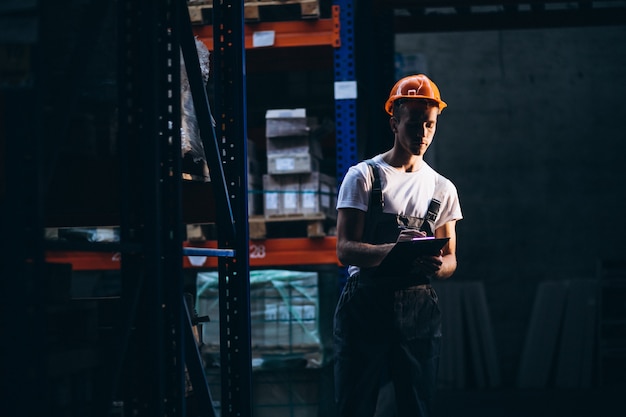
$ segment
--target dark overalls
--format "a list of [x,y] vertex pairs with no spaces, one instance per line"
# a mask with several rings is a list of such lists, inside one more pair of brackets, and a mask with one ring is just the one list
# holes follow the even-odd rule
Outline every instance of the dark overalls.
[[[427,276],[413,274],[408,278],[385,276],[383,271],[362,268],[360,272],[350,277],[342,292],[335,312],[334,333],[336,354],[335,368],[336,397],[341,417],[423,417],[430,415],[430,405],[435,391],[441,338],[441,318],[436,295]],[[424,220],[404,217],[385,213],[373,207],[371,199],[368,212],[377,218],[366,221],[367,242],[381,243],[396,242],[399,232],[399,226],[419,227]]]

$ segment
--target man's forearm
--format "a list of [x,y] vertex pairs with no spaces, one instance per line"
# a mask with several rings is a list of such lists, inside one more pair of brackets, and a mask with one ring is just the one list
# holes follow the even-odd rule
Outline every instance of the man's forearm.
[[375,245],[367,243],[352,241],[346,241],[337,244],[337,254],[341,263],[345,265],[353,265],[361,267],[373,267],[378,266],[394,245],[394,243]]

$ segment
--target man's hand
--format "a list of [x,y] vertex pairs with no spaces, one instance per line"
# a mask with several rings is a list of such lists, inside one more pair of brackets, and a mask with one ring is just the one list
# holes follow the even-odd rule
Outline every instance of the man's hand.
[[443,264],[443,251],[440,251],[438,256],[421,256],[415,259],[413,263],[413,271],[419,271],[427,275],[432,275],[437,274]]
[[401,228],[397,241],[398,242],[410,241],[417,238],[422,238],[427,237],[427,233],[414,228]]

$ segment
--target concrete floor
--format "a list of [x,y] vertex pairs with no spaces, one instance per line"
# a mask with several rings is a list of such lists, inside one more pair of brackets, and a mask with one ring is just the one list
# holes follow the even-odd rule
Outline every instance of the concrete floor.
[[518,390],[508,389],[465,391],[457,391],[439,390],[433,417],[622,417],[626,416],[626,386],[587,390]]

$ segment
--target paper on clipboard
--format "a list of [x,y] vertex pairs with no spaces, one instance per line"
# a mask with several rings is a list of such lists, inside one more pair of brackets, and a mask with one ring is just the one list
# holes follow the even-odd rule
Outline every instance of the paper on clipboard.
[[383,260],[377,269],[382,273],[392,275],[402,275],[407,273],[411,269],[413,261],[420,256],[436,256],[449,240],[449,238],[440,238],[429,237],[425,238],[419,238],[408,241],[398,242],[395,245]]

